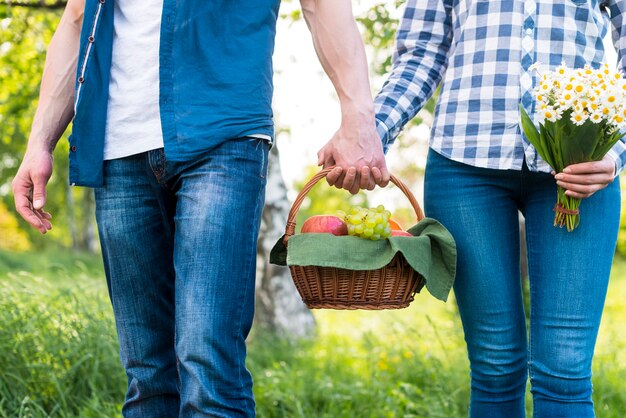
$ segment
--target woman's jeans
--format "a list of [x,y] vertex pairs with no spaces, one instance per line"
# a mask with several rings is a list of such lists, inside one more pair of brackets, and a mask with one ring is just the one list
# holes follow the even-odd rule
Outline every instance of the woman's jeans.
[[242,138],[226,142],[195,161],[184,163],[166,161],[163,149],[105,162],[105,186],[96,190],[96,211],[107,281],[115,317],[122,361],[128,377],[126,400],[122,411],[125,417],[252,417],[255,407],[252,391],[252,379],[245,365],[246,350],[245,341],[253,319],[257,238],[264,199],[268,144],[257,139]]
[[[525,418],[524,403],[527,378],[529,373],[534,404],[534,417],[551,418],[593,417],[591,370],[592,357],[606,294],[619,225],[620,203],[619,181],[615,180],[606,188],[583,200],[580,206],[580,225],[572,232],[553,226],[556,185],[552,175],[529,172],[525,164],[521,171],[477,168],[450,160],[431,150],[428,157],[425,182],[425,212],[445,225],[456,239],[458,253],[457,275],[454,288],[467,343],[471,372],[470,416],[478,418]],[[520,258],[518,209],[524,215],[525,221],[530,289],[530,323],[527,337],[520,276]]]

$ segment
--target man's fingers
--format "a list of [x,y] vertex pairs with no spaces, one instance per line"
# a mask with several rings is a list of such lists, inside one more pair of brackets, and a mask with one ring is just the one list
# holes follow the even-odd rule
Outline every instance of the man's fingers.
[[343,168],[338,166],[334,168],[326,175],[326,179],[329,185],[331,186],[336,185],[343,172]]
[[381,172],[382,180],[379,182],[376,183],[381,187],[386,187],[388,184],[390,180],[390,173],[389,173],[385,163],[383,161],[383,164],[380,170]]
[[50,221],[51,217],[52,216],[48,213],[42,210],[34,210],[35,215],[39,218],[43,226],[48,230],[52,229],[52,225]]
[[33,178],[33,199],[32,197],[33,208],[36,210],[42,209],[44,207],[46,200],[46,185],[48,179],[43,176],[37,176]]
[[382,181],[382,174],[379,168],[377,167],[372,167],[371,170],[372,177],[375,183],[376,184],[380,184]]
[[43,210],[37,210],[37,212],[40,216],[40,217],[44,219],[50,220],[52,219],[52,215],[49,213]]
[[360,170],[359,181],[359,185],[360,189],[369,189],[370,183],[371,182],[370,169],[368,166],[362,166]]
[[[376,167],[372,167],[371,169],[370,167],[370,173],[368,182],[365,188],[368,190],[374,190],[374,189],[376,186],[376,180],[374,172],[374,171],[378,169]],[[378,173],[379,174],[380,174],[379,170]]]
[[350,187],[349,192],[353,195],[354,195],[358,194],[360,190],[359,183],[355,182],[351,188]]
[[28,199],[27,195],[22,192],[15,192],[14,195],[15,202],[15,206],[16,210],[21,217],[27,221],[30,225],[39,230],[43,233],[45,233],[45,228],[41,220],[35,213],[31,208],[30,200]]
[[325,152],[324,148],[323,148],[319,150],[317,154],[318,160],[317,165],[320,166],[324,164],[325,160]]
[[[349,167],[342,182],[341,187],[345,189],[350,191],[352,194],[356,194],[352,192],[353,188],[354,188],[357,175],[357,169],[354,167]],[[356,185],[357,191],[358,193],[358,189],[359,185],[357,181]]]

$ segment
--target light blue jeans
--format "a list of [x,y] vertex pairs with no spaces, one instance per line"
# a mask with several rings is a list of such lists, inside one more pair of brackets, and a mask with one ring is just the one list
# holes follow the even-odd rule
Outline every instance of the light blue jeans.
[[[524,398],[528,374],[531,382],[535,418],[585,418],[594,416],[592,397],[591,366],[595,343],[605,299],[619,225],[620,193],[618,180],[583,201],[580,207],[581,219],[579,227],[572,232],[553,226],[556,186],[552,175],[529,172],[525,165],[521,171],[478,168],[452,161],[431,150],[428,157],[425,182],[425,212],[445,225],[455,238],[458,250],[458,268],[454,290],[464,329],[471,369],[471,385],[470,416],[477,418],[524,418]],[[522,297],[520,274],[518,209],[525,217],[531,305],[528,339]]]
[[253,319],[256,255],[256,243],[264,199],[268,144],[257,139],[242,138],[226,142],[197,161],[182,163],[166,161],[163,149],[105,162],[104,187],[96,189],[96,209],[106,275],[117,327],[122,363],[129,379],[123,415],[130,418],[189,417],[253,417],[255,408],[251,376],[245,366],[246,349],[245,342]]

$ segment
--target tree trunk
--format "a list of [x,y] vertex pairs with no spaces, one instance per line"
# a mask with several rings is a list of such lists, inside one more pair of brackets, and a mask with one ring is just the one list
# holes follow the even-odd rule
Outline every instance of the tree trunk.
[[76,222],[75,209],[74,188],[66,184],[65,188],[66,194],[66,209],[68,226],[70,233],[72,249],[76,250],[80,247],[79,239],[77,231]]
[[266,202],[263,214],[257,249],[256,324],[261,327],[278,335],[292,338],[310,336],[315,332],[315,321],[311,313],[302,301],[294,285],[288,268],[269,264],[269,252],[278,239],[283,235],[290,206],[287,196],[287,191],[280,168],[278,150],[275,145],[270,152],[266,194]]
[[98,252],[99,244],[96,232],[94,214],[95,207],[94,192],[92,188],[85,188],[83,198],[83,215],[82,242],[84,249],[92,253]]

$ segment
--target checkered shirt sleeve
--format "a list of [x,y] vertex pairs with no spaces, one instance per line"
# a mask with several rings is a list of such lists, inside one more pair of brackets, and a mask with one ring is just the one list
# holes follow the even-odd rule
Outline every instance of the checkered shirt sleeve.
[[412,119],[433,94],[439,83],[446,68],[452,36],[450,9],[447,1],[435,0],[409,0],[397,32],[396,47],[393,59],[393,69],[376,100],[377,112],[377,128],[385,150],[392,144],[404,125]]

